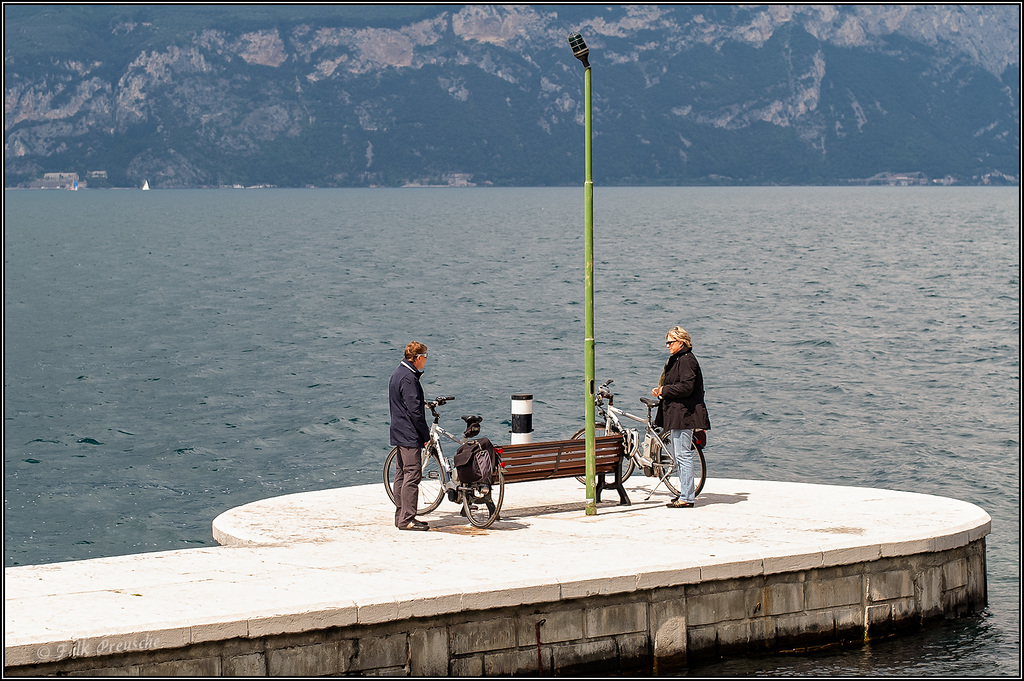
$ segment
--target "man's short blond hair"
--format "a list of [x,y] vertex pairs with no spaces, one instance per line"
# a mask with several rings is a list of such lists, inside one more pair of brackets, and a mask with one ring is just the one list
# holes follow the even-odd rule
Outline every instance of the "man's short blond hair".
[[411,361],[415,359],[418,355],[427,354],[427,346],[419,342],[414,341],[411,342],[405,347],[404,356],[406,360]]

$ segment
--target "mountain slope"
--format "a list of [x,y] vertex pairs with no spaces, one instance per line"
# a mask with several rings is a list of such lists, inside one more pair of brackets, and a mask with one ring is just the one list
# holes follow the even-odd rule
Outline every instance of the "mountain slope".
[[29,181],[46,172],[106,171],[108,184],[168,187],[270,184],[281,186],[349,186],[423,184],[565,185],[578,183],[583,161],[582,67],[568,48],[566,34],[580,29],[589,44],[593,69],[595,179],[599,184],[838,183],[894,172],[967,183],[1019,180],[1019,8],[1015,6],[487,6],[41,6],[5,7],[5,186]]

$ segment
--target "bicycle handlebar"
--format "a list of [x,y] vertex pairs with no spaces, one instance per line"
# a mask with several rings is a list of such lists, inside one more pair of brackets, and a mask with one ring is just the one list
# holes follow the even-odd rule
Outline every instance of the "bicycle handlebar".
[[[608,405],[612,407],[614,395],[608,388],[613,382],[611,378],[599,387],[595,396],[595,402],[599,410],[603,414],[604,406],[601,401],[608,399]],[[649,412],[659,405],[661,400],[641,397],[640,401],[647,406]],[[640,421],[644,420],[628,414],[619,409],[618,412]]]
[[454,395],[453,396],[439,397],[425,405],[430,410],[435,424],[439,423],[439,415],[436,410],[436,407],[443,405],[447,402],[455,399]]

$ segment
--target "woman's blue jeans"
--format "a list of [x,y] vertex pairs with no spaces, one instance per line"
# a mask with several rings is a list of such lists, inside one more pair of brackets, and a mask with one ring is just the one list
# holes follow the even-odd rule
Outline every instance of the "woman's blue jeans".
[[694,473],[692,459],[693,452],[692,445],[693,429],[685,430],[670,430],[669,442],[675,462],[676,472],[679,479],[680,501],[692,503],[695,499]]

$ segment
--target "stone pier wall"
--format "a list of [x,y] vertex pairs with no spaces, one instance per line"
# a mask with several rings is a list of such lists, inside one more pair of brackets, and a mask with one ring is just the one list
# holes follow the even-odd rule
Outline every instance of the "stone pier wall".
[[987,603],[985,539],[958,548],[839,566],[736,578],[488,610],[478,610],[371,625],[332,628],[287,635],[230,639],[180,647],[137,650],[104,655],[82,650],[64,660],[4,668],[7,675],[195,675],[212,676],[411,675],[420,676],[563,675],[591,673],[666,673],[702,658],[774,652],[873,639],[915,629],[934,618],[963,616],[979,612]]

